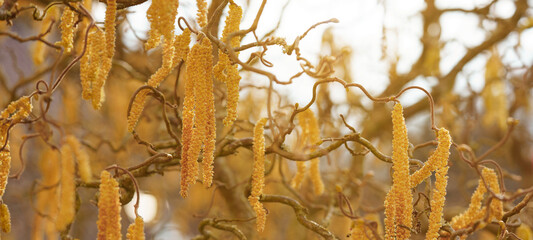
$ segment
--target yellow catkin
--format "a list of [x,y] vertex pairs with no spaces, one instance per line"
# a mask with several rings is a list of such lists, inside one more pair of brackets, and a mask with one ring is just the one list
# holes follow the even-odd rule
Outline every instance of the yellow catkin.
[[196,181],[198,174],[198,164],[197,160],[203,144],[206,144],[204,148],[204,157],[207,157],[205,165],[213,160],[209,159],[214,151],[214,146],[210,146],[215,137],[214,102],[212,76],[212,48],[211,44],[207,39],[203,39],[200,43],[195,44],[191,49],[187,58],[186,77],[185,95],[183,111],[182,147],[181,170],[181,187],[180,194],[185,198],[188,194],[188,187]]
[[533,232],[529,226],[524,223],[523,223],[515,230],[516,234],[520,239],[525,240],[533,240]]
[[73,47],[74,33],[75,29],[76,16],[76,12],[69,7],[65,7],[65,8],[61,17],[61,19],[60,28],[62,33],[61,40],[58,44],[58,45],[63,47],[65,51],[65,53],[70,53]]
[[209,61],[209,67],[205,70],[211,73],[208,77],[204,78],[204,84],[206,111],[205,138],[203,141],[204,145],[203,152],[203,159],[202,163],[203,167],[203,174],[204,186],[209,187],[211,186],[213,179],[214,172],[213,170],[214,156],[216,140],[216,126],[215,107],[212,76],[212,61]]
[[45,218],[36,212],[34,219],[32,238],[35,240],[42,239],[44,233],[46,233],[48,239],[58,239],[55,223],[50,219],[56,219],[58,208],[58,187],[55,187],[60,179],[60,168],[58,168],[60,156],[58,151],[50,148],[45,148],[40,155],[40,159],[38,165],[42,178],[41,182],[43,187],[47,187],[48,188],[38,192],[36,198],[37,200],[36,207],[39,213],[45,214],[51,218]]
[[[84,17],[80,24],[79,22],[78,33],[78,39],[75,44],[75,49],[77,53],[82,53],[85,42],[84,40],[86,36],[86,31],[88,26],[90,25],[91,21],[89,18]],[[91,13],[92,7],[92,0],[82,0],[80,4],[81,5],[83,5],[88,12]]]
[[134,223],[129,226],[127,231],[127,235],[126,236],[128,240],[143,240],[145,239],[144,228],[144,223],[142,217],[138,216],[137,216]]
[[98,74],[98,76],[92,85],[91,97],[92,103],[93,108],[100,109],[101,105],[105,98],[104,85],[112,66],[112,59],[114,55],[115,50],[116,28],[115,17],[116,19],[117,5],[116,0],[107,0],[107,6],[105,15],[104,28],[104,33],[105,45],[103,53],[103,56]]
[[447,171],[448,173],[449,166],[445,166],[437,169],[435,173],[436,182],[435,183],[435,187],[433,191],[431,202],[431,210],[429,218],[429,226],[426,235],[427,240],[431,239],[436,240],[439,236],[439,231],[442,225],[442,221],[443,211],[446,193],[446,188],[448,180]]
[[[451,225],[456,230],[467,227],[485,218],[487,209],[482,204],[485,194],[487,190],[481,178],[478,182],[478,186],[471,198],[471,201],[467,210],[460,214],[452,218]],[[482,175],[489,187],[496,193],[500,193],[497,175],[494,170],[489,168],[483,167],[482,171]],[[499,220],[503,214],[503,207],[502,202],[494,198],[491,203],[490,208],[488,209],[490,218],[489,221],[494,217]],[[463,239],[467,238],[464,235],[462,238]]]
[[[437,148],[426,163],[423,168],[416,172],[411,177],[411,187],[415,187],[417,185],[431,174],[429,168],[435,169],[435,179],[436,177],[435,187],[432,194],[431,205],[431,210],[429,218],[429,226],[426,235],[426,239],[437,239],[439,235],[438,231],[441,228],[442,222],[443,209],[445,200],[446,190],[448,175],[447,177],[448,167],[449,149],[451,145],[451,139],[449,131],[441,127],[438,131],[438,144]],[[417,180],[413,180],[413,178],[418,178]]]
[[[229,57],[227,54],[220,50],[219,51],[219,59],[214,69],[215,78],[225,83],[227,88],[227,101],[226,105],[227,111],[227,115],[224,121],[224,126],[231,126],[237,117],[237,108],[239,97],[239,83],[241,78],[236,64],[231,64]],[[225,26],[222,35],[222,41],[225,42],[230,34],[239,30],[240,22],[242,18],[242,8],[231,1],[229,7],[229,12],[225,22]],[[235,37],[231,39],[230,46],[227,46],[234,48],[240,46],[240,37]],[[235,53],[238,57],[238,52]]]
[[[159,86],[161,82],[165,79],[172,70],[172,66],[174,55],[174,48],[172,40],[165,40],[164,46],[162,66],[151,76],[147,83],[147,85],[155,88]],[[147,89],[142,89],[136,96],[132,105],[132,107],[128,115],[127,123],[127,127],[129,132],[133,132],[140,116],[144,108],[145,103],[147,98],[147,94],[151,91]]]
[[174,54],[173,61],[172,59],[173,64],[172,68],[176,67],[179,62],[186,60],[189,51],[190,37],[191,33],[189,29],[190,28],[185,28],[185,29],[182,33],[182,34],[176,36],[174,40]]
[[[320,129],[316,118],[312,110],[308,109],[298,115],[299,126],[301,127],[302,131],[302,135],[300,141],[303,148],[308,148],[308,146],[310,150],[315,150],[321,141],[320,136]],[[320,175],[319,160],[320,159],[316,158],[311,160],[310,169],[310,178],[313,185],[315,195],[321,195],[324,190],[324,185]],[[293,179],[292,178],[291,185],[294,187],[299,187],[305,177],[305,162],[297,162],[297,172]]]
[[[498,177],[494,170],[493,170],[489,168],[485,168],[482,170],[482,174],[489,187],[493,192],[497,194],[501,194]],[[503,215],[503,205],[502,201],[495,198],[493,198],[490,205],[490,218],[496,218],[496,220],[501,220]]]
[[262,232],[264,229],[266,221],[266,211],[263,206],[261,202],[259,201],[260,197],[263,193],[264,185],[264,173],[265,169],[264,165],[265,161],[265,145],[264,128],[267,122],[267,118],[261,118],[256,124],[254,128],[253,143],[254,164],[253,165],[252,181],[251,194],[248,199],[255,212],[257,216],[256,220],[257,230],[258,232]]
[[415,172],[411,176],[411,187],[415,187],[431,175],[431,171],[435,171],[438,168],[442,167],[446,164],[450,154],[449,149],[451,145],[451,139],[449,131],[441,127],[438,132],[438,143],[437,148],[431,155],[426,162],[422,168]]
[[393,185],[391,189],[387,194],[385,202],[385,211],[386,239],[409,239],[410,235],[410,230],[398,226],[402,225],[408,228],[412,228],[412,194],[410,186],[409,164],[408,149],[409,145],[405,120],[403,116],[403,108],[400,103],[396,103],[392,111],[393,133],[393,140],[392,144],[393,150],[392,158],[393,164]]
[[100,65],[102,60],[104,56],[103,54],[105,47],[105,39],[104,32],[95,27],[93,27],[88,34],[86,51],[80,61],[80,75],[82,90],[82,97],[85,99],[92,99],[93,92],[95,83],[100,71]]
[[101,180],[99,190],[100,193],[98,203],[98,215],[97,226],[98,230],[97,239],[99,240],[118,239],[122,239],[121,231],[120,214],[121,210],[119,190],[119,186],[117,181],[113,178],[109,172],[105,170],[101,172]]
[[59,207],[60,205],[58,216],[56,220],[56,226],[57,230],[61,232],[66,230],[69,224],[71,224],[74,219],[75,213],[75,201],[76,197],[75,188],[75,172],[74,153],[70,145],[65,144],[61,148],[61,175],[60,186]]
[[162,37],[166,40],[172,40],[174,32],[174,24],[176,17],[179,4],[179,0],[153,0],[147,12],[147,18],[150,23],[150,29],[148,33],[148,39],[145,45],[145,49],[148,50],[158,46],[160,42]]
[[306,163],[303,161],[300,161],[296,162],[296,173],[294,177],[292,178],[291,183],[291,187],[298,189],[301,185],[304,179],[305,179],[306,169]]
[[207,2],[204,0],[197,0],[197,6],[198,10],[197,15],[197,22],[201,29],[207,25]]
[[66,139],[67,144],[71,147],[74,152],[78,165],[78,173],[80,177],[83,182],[90,182],[92,177],[92,173],[90,164],[89,160],[89,156],[87,152],[83,149],[80,143],[76,137],[72,135],[68,135]]
[[369,227],[365,225],[365,220],[361,218],[360,219],[356,219],[352,224],[351,237],[351,239],[356,240],[374,240],[375,238],[373,234],[371,229],[369,229]]
[[6,204],[2,203],[0,206],[0,224],[1,230],[5,233],[9,233],[11,230],[11,222],[10,213],[8,208]]
[[133,101],[132,106],[127,118],[127,128],[129,132],[133,132],[138,121],[142,113],[147,97],[150,92],[150,90],[148,89],[144,89],[138,92]]
[[[28,96],[23,96],[17,100],[10,103],[0,114],[0,147],[3,147],[6,142],[7,133],[9,129],[10,121],[13,123],[19,122],[25,118],[28,117],[32,110],[31,98]],[[0,198],[2,197],[5,191],[7,184],[9,173],[11,161],[11,155],[9,149],[9,142],[6,146],[0,153]]]

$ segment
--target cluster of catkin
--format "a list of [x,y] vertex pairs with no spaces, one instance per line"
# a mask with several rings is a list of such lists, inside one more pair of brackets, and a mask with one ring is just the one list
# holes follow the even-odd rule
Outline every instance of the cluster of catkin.
[[264,230],[266,222],[266,211],[263,206],[261,202],[259,201],[264,189],[265,181],[264,177],[265,165],[265,145],[264,128],[268,119],[262,117],[256,124],[254,128],[253,137],[253,154],[254,158],[252,178],[252,182],[251,193],[248,199],[255,212],[257,217],[256,220],[257,231],[261,232]]
[[0,148],[4,148],[0,152],[0,203],[1,201],[0,210],[0,227],[3,232],[10,232],[11,227],[9,210],[2,200],[7,184],[11,162],[11,155],[7,138],[9,129],[12,124],[20,122],[29,116],[32,110],[31,97],[27,96],[24,96],[19,99],[9,104],[0,114]]
[[203,166],[203,181],[205,186],[208,187],[212,184],[214,155],[216,132],[216,124],[214,104],[212,65],[213,67],[212,47],[210,42],[205,38],[194,45],[191,49],[187,58],[185,94],[183,109],[182,145],[181,160],[181,189],[180,193],[185,198],[188,194],[189,186],[195,182],[198,175],[198,158],[203,146],[202,164]]
[[[315,150],[321,142],[320,133],[320,129],[316,118],[312,110],[308,109],[298,114],[299,127],[300,125],[302,132],[298,144],[303,149]],[[314,193],[317,195],[321,195],[324,190],[324,185],[322,179],[320,175],[319,162],[319,158],[315,158],[311,160],[310,171],[310,175],[314,188]],[[296,163],[297,167],[297,171],[291,182],[291,186],[294,188],[299,188],[305,178],[306,174],[306,162],[302,161],[299,161]]]
[[117,9],[117,5],[116,0],[108,0],[105,16],[104,27],[103,33],[99,28],[93,26],[87,37],[86,50],[81,60],[80,67],[80,76],[82,88],[82,97],[87,100],[91,100],[93,108],[99,109],[105,98],[104,85],[112,66],[112,60],[115,50],[115,38],[116,25],[115,21]]
[[[216,79],[226,84],[227,90],[227,101],[226,105],[227,111],[227,115],[224,121],[224,126],[231,126],[237,117],[237,108],[239,97],[239,83],[241,78],[236,64],[232,64],[227,54],[221,50],[219,50],[218,61],[214,68],[214,74]],[[240,22],[242,17],[242,8],[232,1],[230,1],[228,16],[225,21],[225,26],[223,30],[221,40],[226,43],[230,34],[239,31]],[[229,48],[235,48],[240,46],[241,37],[233,37],[230,41],[231,46],[226,46]],[[238,56],[238,52],[236,52],[236,56]]]
[[409,145],[407,131],[403,114],[403,109],[400,103],[396,103],[392,111],[393,131],[393,152],[392,156],[393,166],[393,184],[386,197],[385,202],[385,239],[409,239],[412,225],[412,193],[411,189],[415,187],[431,175],[434,170],[436,180],[435,187],[432,192],[431,203],[431,211],[429,219],[429,226],[426,235],[426,239],[437,239],[439,235],[438,231],[441,228],[444,203],[446,193],[449,151],[451,143],[451,138],[449,133],[445,128],[440,128],[437,133],[437,137],[438,143],[437,148],[432,154],[422,168],[410,175],[409,170],[409,162],[408,149]]

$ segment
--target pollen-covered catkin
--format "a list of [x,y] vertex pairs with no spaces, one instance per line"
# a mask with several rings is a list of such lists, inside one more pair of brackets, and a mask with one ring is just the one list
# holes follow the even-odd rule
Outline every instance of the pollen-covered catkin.
[[197,0],[197,6],[198,10],[197,15],[197,22],[200,28],[202,28],[206,26],[207,24],[207,2],[204,0]]
[[115,22],[117,9],[117,5],[116,0],[107,0],[107,6],[105,16],[104,26],[104,30],[105,46],[103,53],[103,57],[98,75],[95,81],[93,82],[91,94],[93,108],[100,109],[101,105],[105,98],[104,86],[112,66],[112,61],[114,54],[115,50],[116,30],[116,24]]
[[255,212],[257,216],[256,220],[257,230],[258,232],[262,232],[264,229],[266,221],[266,211],[263,206],[261,202],[259,201],[260,197],[263,193],[264,186],[265,156],[265,145],[264,128],[268,119],[262,117],[256,124],[254,128],[253,143],[253,150],[254,160],[252,177],[252,181],[251,194],[248,199]]
[[408,228],[412,228],[412,194],[410,186],[409,163],[408,150],[409,144],[406,125],[403,115],[403,108],[400,103],[396,103],[392,111],[393,133],[393,140],[392,144],[393,150],[392,158],[393,166],[393,185],[387,194],[385,202],[385,211],[386,239],[409,239],[410,235],[410,230],[397,226],[402,225]]
[[[224,126],[231,126],[237,117],[237,108],[239,97],[239,83],[241,78],[236,64],[232,65],[228,55],[220,49],[219,51],[219,59],[214,69],[215,78],[225,83],[227,88],[227,101],[226,105],[227,111],[227,115],[224,121]],[[231,0],[229,7],[229,12],[225,22],[225,26],[222,35],[222,41],[225,42],[230,34],[239,30],[240,22],[242,18],[242,8],[232,1]],[[241,37],[233,37],[230,42],[230,47],[233,48],[238,47],[240,44]],[[238,56],[239,52],[236,52],[236,56]]]
[[179,0],[153,0],[147,12],[147,18],[150,23],[150,29],[148,33],[148,39],[145,45],[145,49],[148,50],[157,47],[160,43],[162,37],[167,41],[172,41],[174,33],[174,24],[176,17],[179,4]]
[[114,179],[108,171],[104,170],[101,174],[101,180],[99,190],[100,193],[98,201],[98,215],[97,226],[98,230],[97,239],[99,240],[116,239],[122,239],[121,230],[121,219],[120,215],[121,209],[120,201],[119,188],[118,182]]
[[428,230],[426,234],[426,239],[429,240],[431,239],[434,240],[438,239],[439,235],[438,231],[439,231],[442,225],[442,219],[445,199],[446,193],[446,188],[448,180],[447,172],[449,168],[448,166],[444,166],[437,169],[435,173],[435,177],[436,179],[431,201],[431,210],[429,218],[429,225]]
[[[147,85],[155,88],[159,86],[162,81],[168,76],[172,69],[172,63],[174,56],[174,48],[173,44],[172,39],[168,40],[164,39],[164,46],[162,66],[151,76],[147,83]],[[129,132],[133,132],[141,114],[144,108],[147,96],[150,91],[149,89],[142,89],[136,96],[133,102],[131,110],[128,114],[127,121],[127,127]]]
[[134,223],[130,224],[129,228],[128,226],[127,234],[126,236],[128,240],[143,240],[145,239],[144,228],[144,223],[142,217],[138,216],[137,216]]
[[80,177],[83,182],[90,182],[92,177],[92,172],[89,160],[89,156],[87,152],[83,149],[80,143],[76,137],[72,135],[68,135],[66,139],[67,144],[72,148],[78,164],[78,173]]
[[415,172],[411,176],[411,187],[413,188],[415,187],[431,175],[431,171],[433,171],[446,165],[450,154],[449,149],[451,145],[451,139],[449,131],[443,128],[438,129],[438,134],[437,138],[438,142],[437,148],[431,155],[425,163],[423,167]]
[[61,40],[58,44],[58,45],[63,47],[65,51],[65,53],[70,53],[73,47],[74,34],[75,28],[76,16],[76,12],[69,7],[67,6],[64,10],[62,15],[61,18],[60,28],[62,33]]
[[56,227],[59,232],[66,230],[68,225],[71,224],[74,219],[75,213],[75,201],[76,197],[75,178],[75,172],[74,153],[70,145],[64,144],[61,148],[61,173],[60,186],[59,207],[60,205],[58,216],[56,222]]
[[8,208],[6,204],[2,203],[1,202],[0,209],[0,227],[3,233],[9,233],[11,230],[11,222],[10,213]]
[[174,56],[172,62],[173,65],[172,68],[176,67],[179,62],[186,60],[188,54],[190,49],[189,46],[191,33],[189,28],[185,28],[185,30],[183,30],[182,34],[176,36],[174,40]]
[[105,43],[105,39],[104,32],[95,27],[93,27],[90,31],[87,37],[87,44],[86,51],[80,61],[80,75],[82,90],[82,98],[87,100],[92,99],[93,92],[95,88],[92,86],[96,84],[95,83],[100,71],[100,65],[102,60],[104,56]]
[[[485,194],[487,190],[481,178],[478,182],[478,186],[472,196],[468,209],[459,215],[453,217],[450,224],[454,229],[458,229],[465,228],[474,224],[478,221],[483,219],[486,215],[486,211],[489,211],[489,221],[494,217],[499,220],[503,214],[503,207],[498,199],[493,199],[488,210],[484,205],[482,208],[482,204]],[[498,179],[497,175],[494,170],[483,166],[482,175],[491,190],[498,194],[499,192],[499,186]],[[462,235],[461,239],[465,239],[467,237]]]
[[210,157],[213,153],[215,147],[210,145],[215,136],[214,105],[214,101],[212,81],[212,47],[210,42],[205,37],[201,42],[194,45],[191,49],[187,58],[186,77],[185,95],[183,111],[182,149],[181,168],[181,187],[180,194],[185,198],[188,194],[188,189],[190,185],[194,184],[198,175],[198,164],[197,160],[202,148],[202,144],[206,144],[204,148],[204,157],[208,158],[204,164],[205,168],[207,163],[212,164]]
[[0,152],[0,197],[2,197],[5,191],[7,184],[11,162],[11,156],[9,150],[9,146],[8,144],[4,150]]
[[291,183],[291,187],[296,189],[300,188],[300,187],[302,183],[305,178],[306,170],[306,162],[302,161],[298,161],[297,163],[296,161],[296,173],[294,177],[292,178]]

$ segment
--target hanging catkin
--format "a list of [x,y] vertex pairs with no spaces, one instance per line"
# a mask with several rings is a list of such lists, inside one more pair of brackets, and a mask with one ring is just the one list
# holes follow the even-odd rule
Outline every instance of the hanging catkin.
[[255,212],[257,217],[256,220],[257,232],[263,232],[265,226],[266,220],[266,211],[263,206],[261,202],[259,201],[260,197],[263,193],[264,185],[265,157],[265,147],[264,128],[268,119],[262,117],[256,124],[254,128],[253,143],[253,147],[254,161],[253,166],[252,181],[251,194],[248,199]]
[[119,190],[118,182],[114,179],[108,171],[104,170],[101,174],[101,180],[99,189],[98,210],[98,214],[97,227],[98,229],[97,240],[122,239],[121,230],[121,218],[120,214],[121,210]]

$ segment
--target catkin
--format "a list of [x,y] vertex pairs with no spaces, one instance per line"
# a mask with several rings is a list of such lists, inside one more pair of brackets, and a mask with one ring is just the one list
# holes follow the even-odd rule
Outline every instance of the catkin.
[[95,83],[99,75],[101,62],[104,57],[103,53],[105,48],[105,39],[104,32],[95,27],[93,27],[88,34],[86,51],[80,61],[80,75],[82,90],[82,97],[87,100],[92,99]]
[[204,0],[197,0],[197,6],[198,10],[197,15],[197,22],[201,29],[207,25],[207,2]]
[[438,143],[437,148],[431,155],[426,162],[422,168],[415,172],[411,176],[411,187],[413,188],[415,187],[431,175],[431,171],[433,171],[446,165],[450,154],[449,149],[451,145],[451,139],[449,131],[441,127],[438,131]]
[[443,211],[446,193],[446,188],[448,180],[447,174],[449,167],[445,166],[437,169],[435,173],[436,182],[435,183],[435,187],[433,191],[431,202],[431,210],[429,218],[429,226],[426,235],[427,240],[431,239],[436,240],[439,236],[438,232],[442,225],[442,221]]
[[[306,148],[310,145],[310,150],[315,150],[321,141],[320,136],[320,129],[316,118],[312,110],[308,109],[299,114],[298,117],[299,126],[301,127],[302,131],[301,137],[300,141],[301,147]],[[320,177],[319,159],[315,158],[311,160],[310,169],[310,178],[314,188],[314,193],[317,195],[321,195],[324,190],[324,186],[321,176]],[[291,182],[291,185],[296,188],[300,186],[305,177],[305,162],[297,162],[297,171]]]
[[[486,211],[489,211],[489,222],[494,217],[499,220],[500,220],[503,214],[503,206],[500,200],[492,199],[491,205],[488,210],[484,205],[482,208],[482,202],[487,191],[482,179],[478,180],[478,186],[471,197],[471,201],[467,210],[460,214],[452,218],[451,225],[454,229],[458,229],[465,228],[483,219],[486,215]],[[498,177],[494,170],[489,168],[483,167],[482,171],[482,175],[491,190],[497,194],[501,193],[498,181]],[[462,235],[461,239],[465,239],[467,237]]]
[[[159,86],[161,82],[165,79],[172,70],[173,62],[172,62],[175,54],[174,47],[172,40],[165,40],[164,46],[162,66],[151,76],[147,83],[147,85],[155,88]],[[144,108],[148,93],[151,91],[147,89],[142,89],[136,96],[133,103],[127,119],[127,127],[129,132],[133,132],[141,114]]]
[[204,144],[203,164],[204,170],[204,181],[210,185],[212,177],[212,160],[214,152],[214,142],[216,135],[214,112],[214,99],[212,81],[212,48],[211,44],[207,39],[203,39],[200,43],[195,44],[191,49],[187,58],[186,77],[185,95],[183,111],[182,145],[181,168],[181,187],[180,194],[185,198],[188,194],[188,187],[195,182],[198,175],[198,164],[197,159]]
[[179,0],[153,0],[147,12],[147,17],[151,27],[148,33],[148,39],[145,45],[145,49],[148,50],[158,46],[161,40],[162,35],[166,41],[172,40],[174,33],[174,24],[179,4]]
[[92,177],[92,173],[89,160],[89,156],[87,152],[83,149],[80,143],[76,137],[72,135],[68,135],[66,139],[67,144],[71,147],[74,152],[78,165],[78,173],[80,177],[83,182],[90,182]]
[[9,233],[11,230],[11,222],[10,213],[8,208],[6,204],[2,203],[1,202],[0,209],[0,224],[1,230],[5,233]]
[[97,78],[93,83],[92,88],[91,94],[92,106],[96,109],[100,109],[101,105],[105,98],[104,85],[109,73],[112,66],[112,59],[114,55],[115,49],[115,41],[116,25],[115,21],[117,9],[117,5],[116,0],[107,0],[107,6],[105,16],[104,27],[104,31],[105,45],[103,53],[103,56]]
[[[403,108],[400,103],[396,103],[392,111],[393,133],[393,140],[392,144],[393,148],[392,160],[393,164],[393,185],[391,189],[387,194],[385,207],[386,239],[409,239],[410,235],[410,230],[397,226],[401,225],[412,228],[412,194],[410,186],[409,164],[408,149],[409,145],[406,125],[403,115]],[[395,207],[390,206],[395,204]]]
[[63,231],[67,229],[68,225],[70,225],[74,219],[75,213],[75,201],[76,197],[75,188],[75,172],[74,153],[70,145],[66,144],[61,147],[61,175],[60,186],[59,207],[60,205],[58,216],[56,220],[56,227],[59,232]]
[[174,54],[172,62],[173,64],[172,68],[176,67],[179,62],[186,60],[188,54],[190,49],[189,47],[191,34],[190,29],[186,28],[183,30],[182,34],[176,36],[174,40]]
[[[224,121],[224,126],[231,126],[237,117],[237,108],[239,97],[239,83],[241,78],[236,64],[231,64],[229,57],[226,53],[219,49],[219,59],[214,69],[215,78],[225,83],[227,88],[227,101],[226,105],[227,111],[227,115]],[[229,6],[229,12],[225,22],[225,26],[222,35],[222,41],[225,42],[230,34],[239,30],[239,26],[242,18],[242,8],[232,1]],[[234,48],[240,46],[240,37],[232,37],[229,47]],[[236,52],[236,56],[238,56],[238,52]]]
[[[45,58],[45,54],[47,49],[47,47],[44,42],[39,41],[35,41],[33,48],[32,55],[32,59],[35,66],[38,66],[42,64]],[[52,23],[57,17],[57,13],[58,13],[57,9],[49,9],[42,21],[41,26],[40,33],[42,34],[46,32]],[[44,35],[43,38],[45,38]]]
[[128,226],[127,234],[126,236],[128,240],[143,240],[145,239],[144,228],[144,223],[142,217],[138,216],[137,216],[134,223],[130,224],[129,228]]
[[120,215],[121,207],[120,202],[119,187],[118,183],[111,175],[108,171],[105,170],[101,172],[101,179],[100,186],[99,190],[100,194],[98,202],[98,215],[97,226],[98,230],[97,239],[99,240],[118,239],[122,239],[121,230]]
[[[55,223],[52,219],[56,219],[58,208],[58,198],[59,190],[56,186],[60,179],[60,168],[58,168],[60,158],[59,151],[49,148],[45,148],[41,154],[40,159],[38,164],[42,178],[42,186],[49,188],[41,191],[37,194],[37,205],[36,207],[40,213],[45,214],[51,218],[45,218],[38,214],[35,215],[34,224],[34,232],[32,232],[32,236],[38,236],[42,237],[43,231],[46,233],[47,239],[58,239]],[[39,238],[31,238],[34,239],[41,239]]]
[[265,147],[264,128],[268,119],[262,117],[256,124],[254,128],[253,143],[253,150],[254,160],[252,177],[252,181],[251,194],[248,199],[255,212],[257,216],[256,223],[258,232],[262,232],[264,229],[266,221],[266,211],[263,206],[261,202],[259,201],[260,197],[263,193],[264,186],[265,156]]
[[65,8],[61,17],[61,22],[59,27],[60,27],[62,35],[61,40],[58,44],[58,45],[63,47],[65,51],[65,53],[70,53],[73,47],[74,33],[75,29],[76,16],[76,12],[69,7],[65,7]]
[[[6,142],[7,134],[9,127],[8,119],[10,119],[12,123],[18,122],[29,116],[32,110],[31,98],[28,96],[23,96],[17,100],[10,103],[0,114],[0,147],[3,147]],[[2,197],[5,191],[7,184],[9,173],[11,161],[11,156],[9,146],[9,142],[8,142],[4,149],[0,153],[0,198]]]

